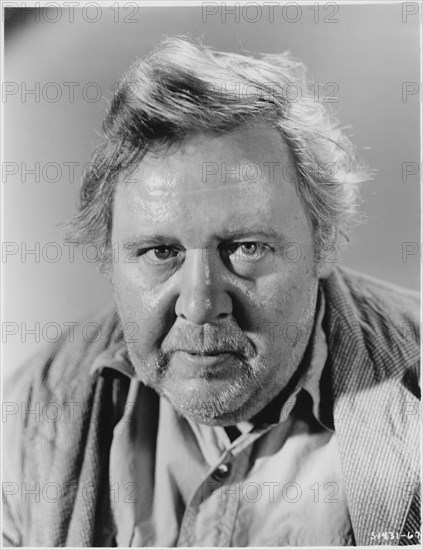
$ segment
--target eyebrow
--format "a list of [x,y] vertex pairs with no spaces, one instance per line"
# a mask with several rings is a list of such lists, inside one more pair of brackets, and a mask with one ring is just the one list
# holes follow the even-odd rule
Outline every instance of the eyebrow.
[[247,228],[227,231],[223,232],[220,236],[220,240],[224,241],[227,240],[233,240],[241,238],[245,238],[249,236],[254,236],[258,237],[271,238],[277,240],[283,238],[274,229],[268,226],[264,225],[258,226],[250,226]]
[[[271,239],[274,241],[279,241],[284,239],[284,236],[279,234],[271,227],[264,225],[258,226],[249,226],[248,228],[229,230],[223,232],[219,234],[215,234],[209,239],[223,242],[227,241],[236,240],[242,238],[256,238]],[[157,243],[169,243],[176,242],[180,243],[181,241],[176,235],[168,233],[151,233],[147,232],[145,233],[132,235],[124,240],[123,245],[128,246],[138,243],[148,243],[152,244]]]

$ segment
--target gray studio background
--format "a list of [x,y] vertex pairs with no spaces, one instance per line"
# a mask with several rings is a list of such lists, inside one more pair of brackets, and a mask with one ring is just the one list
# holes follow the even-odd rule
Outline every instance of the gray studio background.
[[[114,84],[137,56],[142,56],[159,43],[162,35],[187,34],[204,39],[207,44],[227,51],[278,52],[288,49],[307,64],[312,78],[321,83],[336,82],[339,87],[339,103],[331,105],[357,147],[358,153],[378,174],[363,190],[363,207],[370,221],[355,231],[349,248],[344,255],[345,264],[396,284],[415,289],[419,288],[419,253],[412,253],[403,261],[404,243],[419,243],[420,202],[418,173],[403,179],[403,163],[419,163],[419,93],[402,100],[402,82],[419,83],[419,16],[409,16],[405,22],[400,5],[343,5],[332,18],[328,11],[317,14],[305,5],[297,22],[288,22],[279,9],[274,10],[274,22],[270,22],[269,10],[263,9],[261,18],[253,23],[257,12],[241,13],[239,23],[229,14],[222,22],[222,12],[206,16],[200,7],[149,7],[136,10],[103,8],[99,14],[92,10],[75,10],[72,18],[65,8],[42,13],[12,14],[5,29],[5,81],[11,83],[4,97],[4,159],[10,172],[16,165],[18,172],[13,176],[3,170],[4,206],[4,241],[16,243],[19,251],[4,260],[3,322],[18,328],[16,335],[9,335],[4,350],[5,373],[9,373],[48,339],[54,340],[57,328],[99,308],[110,300],[111,293],[107,283],[94,267],[77,252],[71,262],[67,249],[55,262],[55,247],[44,248],[47,243],[61,242],[62,234],[58,224],[71,218],[75,212],[82,168],[88,161],[91,151],[100,141],[101,122]],[[38,241],[40,248],[39,258],[29,255],[22,261],[22,243],[33,249]],[[26,174],[26,182],[22,181],[24,167],[38,170],[38,174]],[[38,97],[24,92],[38,87]],[[73,88],[74,98],[65,83],[77,83]],[[323,23],[324,16],[340,22]],[[63,95],[55,101],[58,85]],[[71,166],[75,167],[73,182],[70,177]],[[291,10],[287,18],[295,19],[296,14]],[[35,334],[24,333],[31,328],[36,330]],[[409,244],[408,252],[417,251]]]

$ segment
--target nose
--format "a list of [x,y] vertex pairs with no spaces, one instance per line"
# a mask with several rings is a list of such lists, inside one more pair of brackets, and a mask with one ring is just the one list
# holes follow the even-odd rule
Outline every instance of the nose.
[[228,293],[220,272],[223,267],[219,258],[212,255],[204,255],[202,250],[188,250],[183,266],[180,271],[180,290],[175,306],[175,312],[178,317],[198,325],[209,323],[226,318],[232,314],[232,301]]

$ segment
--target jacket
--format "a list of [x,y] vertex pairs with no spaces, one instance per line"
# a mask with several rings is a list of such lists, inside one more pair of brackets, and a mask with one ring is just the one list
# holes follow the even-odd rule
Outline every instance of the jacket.
[[[332,408],[354,537],[357,545],[395,544],[407,545],[420,543],[417,533],[420,529],[420,460],[418,299],[416,294],[381,282],[344,268],[336,268],[330,276],[320,282],[327,302],[323,324],[328,346],[328,357],[324,372],[325,389]],[[103,546],[116,529],[111,509],[108,476],[110,447],[114,427],[124,413],[122,407],[128,391],[128,378],[105,365],[93,375],[90,371],[97,356],[123,339],[115,309],[109,309],[93,320],[102,328],[96,338],[90,341],[75,332],[73,339],[67,336],[22,367],[14,376],[4,394],[9,413],[3,420],[4,478],[4,544],[15,546]]]

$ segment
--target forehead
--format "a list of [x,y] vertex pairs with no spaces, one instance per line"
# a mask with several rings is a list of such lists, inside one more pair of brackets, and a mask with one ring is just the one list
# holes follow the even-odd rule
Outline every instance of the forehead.
[[246,126],[223,135],[215,136],[200,134],[187,141],[168,154],[147,153],[136,174],[135,180],[144,183],[142,191],[155,194],[161,190],[168,192],[173,185],[176,192],[198,191],[213,187],[227,187],[232,184],[254,182],[263,183],[272,179],[269,168],[286,165],[290,161],[289,152],[278,132],[265,124]]
[[197,223],[202,230],[209,229],[219,231],[224,226],[230,230],[241,223],[245,226],[250,222],[264,219],[268,222],[284,213],[283,220],[288,223],[302,213],[293,178],[293,165],[287,148],[277,130],[263,124],[241,128],[221,136],[199,135],[186,142],[176,150],[163,155],[148,153],[130,180],[119,184],[116,193],[114,209],[114,227],[130,230],[132,226],[166,226],[167,230],[178,229],[178,225]]

